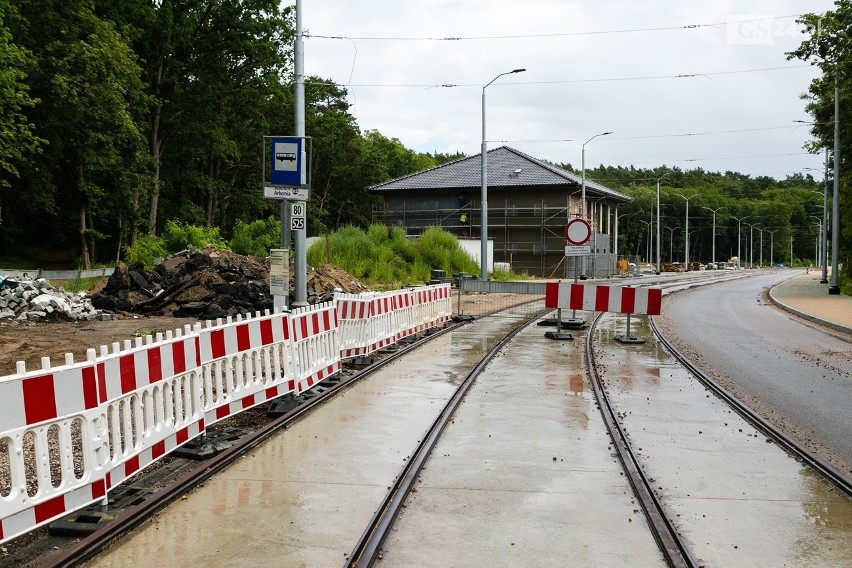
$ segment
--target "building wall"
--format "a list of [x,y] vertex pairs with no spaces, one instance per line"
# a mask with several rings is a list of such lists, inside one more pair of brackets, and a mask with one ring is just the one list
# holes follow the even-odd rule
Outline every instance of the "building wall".
[[[544,188],[490,189],[488,197],[488,238],[493,241],[493,262],[509,262],[515,272],[526,272],[532,275],[562,277],[565,271],[564,252],[564,227],[569,220],[580,215],[580,188]],[[439,226],[463,238],[480,238],[480,191],[412,191],[405,194],[386,194],[384,211],[377,213],[375,221],[405,226],[408,234],[418,235],[431,226]],[[599,200],[593,205],[587,202],[587,213],[596,235],[595,242],[600,253],[609,253],[609,236],[602,232],[610,227],[609,216],[614,207],[610,207],[606,200]],[[598,213],[592,217],[593,209]]]

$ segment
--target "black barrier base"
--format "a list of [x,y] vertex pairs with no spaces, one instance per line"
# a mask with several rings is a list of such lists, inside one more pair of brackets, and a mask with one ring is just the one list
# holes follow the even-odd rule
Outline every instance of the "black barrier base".
[[614,336],[614,340],[620,343],[625,344],[643,344],[647,341],[643,338],[641,338],[634,335],[618,335]]
[[195,460],[206,460],[216,455],[230,447],[242,437],[249,433],[244,430],[233,428],[220,428],[209,431],[202,436],[198,436],[172,452],[173,456]]
[[56,536],[85,537],[100,529],[106,524],[112,521],[126,509],[136,506],[152,495],[155,491],[131,486],[116,489],[109,492],[109,504],[105,509],[99,505],[92,505],[52,523],[48,527],[48,534]]
[[556,340],[572,340],[574,339],[571,334],[559,331],[558,332],[554,331],[544,333],[545,338]]

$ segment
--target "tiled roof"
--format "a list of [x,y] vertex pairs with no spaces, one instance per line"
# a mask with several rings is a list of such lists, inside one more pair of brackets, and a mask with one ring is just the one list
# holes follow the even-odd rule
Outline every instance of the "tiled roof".
[[[579,187],[582,182],[581,176],[549,164],[510,147],[502,146],[488,151],[487,167],[488,171],[487,183],[489,188],[501,188],[569,185]],[[480,153],[372,186],[368,189],[373,193],[401,192],[412,190],[435,189],[471,189],[481,187],[481,162]],[[586,178],[586,192],[592,195],[603,195],[619,201],[628,202],[631,198]]]

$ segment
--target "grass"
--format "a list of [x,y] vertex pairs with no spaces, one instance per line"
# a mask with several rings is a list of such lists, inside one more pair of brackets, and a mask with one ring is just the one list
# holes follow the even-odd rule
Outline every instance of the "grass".
[[439,228],[430,228],[417,239],[408,239],[403,228],[374,224],[364,230],[349,225],[328,235],[309,248],[307,255],[308,264],[315,267],[329,262],[376,288],[397,287],[410,282],[415,283],[428,282],[433,269],[443,270],[448,277],[463,272],[474,274],[479,272],[479,267],[460,247],[455,236]]

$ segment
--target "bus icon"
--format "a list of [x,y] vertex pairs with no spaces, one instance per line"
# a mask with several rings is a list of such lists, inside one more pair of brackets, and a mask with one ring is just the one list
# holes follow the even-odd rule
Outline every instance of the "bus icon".
[[286,161],[295,162],[296,160],[296,154],[293,152],[276,152],[276,160],[284,162]]

